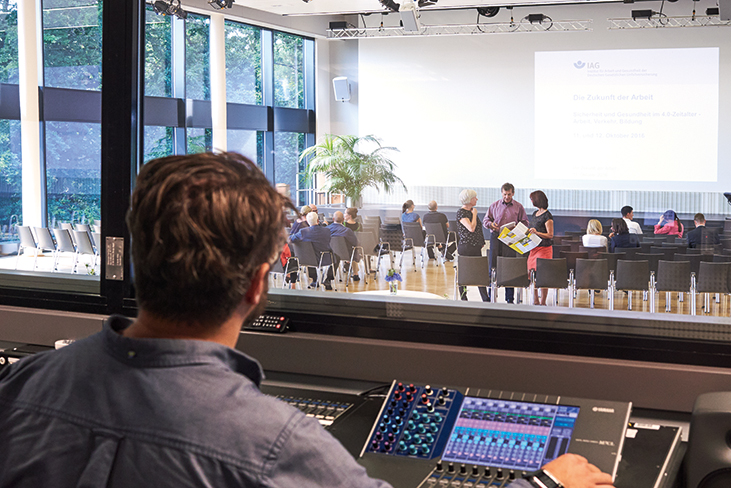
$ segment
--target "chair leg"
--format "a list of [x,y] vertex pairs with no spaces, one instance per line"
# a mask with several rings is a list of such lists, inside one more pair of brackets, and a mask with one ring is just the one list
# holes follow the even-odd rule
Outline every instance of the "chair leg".
[[665,300],[666,304],[665,309],[666,312],[670,312],[671,310],[671,304],[670,306],[671,300],[671,294],[670,292],[666,292],[666,298]]
[[710,313],[710,294],[708,293],[704,293],[704,301],[703,310],[705,314]]
[[631,311],[632,309],[632,296],[633,292],[632,290],[628,290],[627,292],[628,304],[628,310]]
[[592,289],[589,290],[590,304],[590,308],[593,309],[595,308],[595,291]]

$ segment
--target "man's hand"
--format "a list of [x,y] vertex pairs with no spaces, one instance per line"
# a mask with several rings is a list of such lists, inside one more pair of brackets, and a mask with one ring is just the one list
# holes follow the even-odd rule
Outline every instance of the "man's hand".
[[543,468],[549,472],[559,480],[565,488],[597,488],[595,487],[609,488],[613,488],[611,475],[601,472],[599,468],[589,463],[586,458],[573,454],[565,454],[545,465]]

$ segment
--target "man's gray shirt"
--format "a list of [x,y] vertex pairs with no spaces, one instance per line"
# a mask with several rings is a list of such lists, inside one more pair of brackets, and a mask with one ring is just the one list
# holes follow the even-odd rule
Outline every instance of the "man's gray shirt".
[[99,333],[59,350],[29,357],[0,371],[0,487],[131,487],[135,486],[222,487],[387,487],[386,482],[370,479],[337,440],[321,428],[318,422],[280,401],[261,393],[258,387],[263,373],[257,361],[221,344],[195,340],[151,339],[131,339],[118,334],[131,323],[123,317],[111,317]]

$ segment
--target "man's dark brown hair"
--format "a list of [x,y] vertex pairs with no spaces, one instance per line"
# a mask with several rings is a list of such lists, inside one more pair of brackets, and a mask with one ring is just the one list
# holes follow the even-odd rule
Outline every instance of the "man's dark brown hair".
[[144,165],[138,176],[127,217],[127,224],[130,231],[137,300],[140,307],[157,316],[187,323],[217,324],[229,317],[246,293],[254,273],[263,263],[272,262],[281,252],[284,241],[285,209],[293,209],[291,201],[277,193],[256,165],[243,156],[235,153],[204,153],[184,156],[174,156],[153,160]]

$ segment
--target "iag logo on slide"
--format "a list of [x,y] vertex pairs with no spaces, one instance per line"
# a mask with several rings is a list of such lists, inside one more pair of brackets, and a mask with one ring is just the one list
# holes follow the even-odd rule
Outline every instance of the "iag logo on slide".
[[587,69],[599,69],[600,67],[599,63],[597,62],[592,62],[586,63],[582,61],[578,61],[573,64],[574,68],[581,69],[587,66]]

